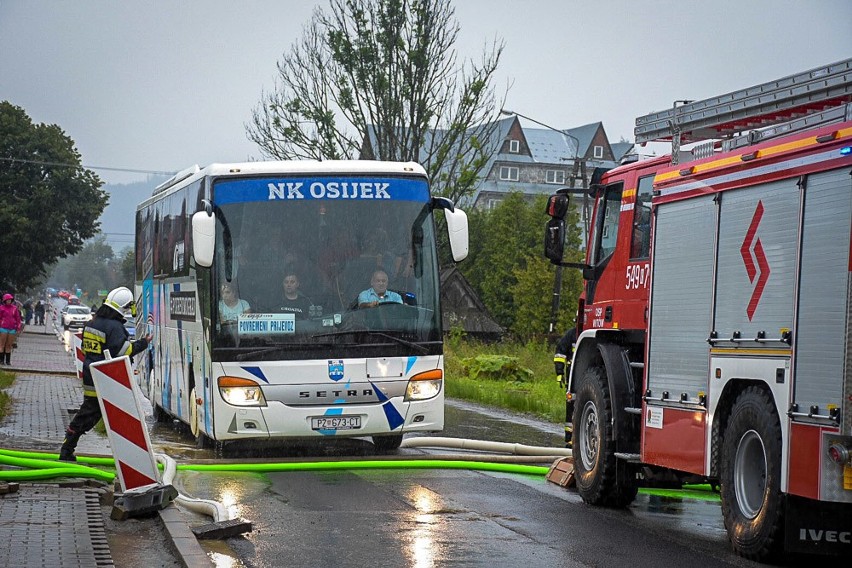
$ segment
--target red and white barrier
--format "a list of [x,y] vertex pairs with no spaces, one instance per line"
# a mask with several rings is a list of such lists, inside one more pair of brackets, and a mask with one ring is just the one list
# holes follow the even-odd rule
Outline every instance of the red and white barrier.
[[91,364],[90,368],[114,457],[122,490],[126,491],[154,484],[159,484],[159,476],[140,401],[139,387],[134,380],[129,357],[125,356]]
[[81,331],[73,334],[73,344],[75,355],[74,360],[78,378],[83,379],[83,365],[85,356],[82,350],[82,342],[83,332]]

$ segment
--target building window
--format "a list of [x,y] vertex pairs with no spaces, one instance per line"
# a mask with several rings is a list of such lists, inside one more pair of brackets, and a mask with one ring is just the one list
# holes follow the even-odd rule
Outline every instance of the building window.
[[603,158],[604,152],[603,146],[594,146],[594,158],[601,159]]
[[501,166],[500,169],[499,179],[509,181],[518,181],[519,177],[519,170],[517,167]]
[[486,210],[492,210],[496,208],[501,202],[501,200],[499,199],[488,199],[486,203]]
[[551,184],[564,184],[565,180],[565,172],[561,170],[546,170],[546,183]]
[[509,152],[512,153],[519,153],[519,141],[517,140],[510,140],[509,143]]

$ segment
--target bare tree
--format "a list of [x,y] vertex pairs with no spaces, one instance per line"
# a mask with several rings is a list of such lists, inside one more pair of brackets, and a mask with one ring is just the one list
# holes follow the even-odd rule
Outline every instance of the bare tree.
[[429,172],[434,191],[455,200],[470,193],[499,141],[494,140],[498,111],[491,82],[504,46],[498,39],[483,50],[481,62],[468,61],[459,67],[454,46],[460,29],[449,0],[331,0],[329,13],[317,8],[299,41],[279,61],[275,90],[263,94],[247,130],[249,139],[256,143],[267,157],[278,159],[371,159],[420,162]]

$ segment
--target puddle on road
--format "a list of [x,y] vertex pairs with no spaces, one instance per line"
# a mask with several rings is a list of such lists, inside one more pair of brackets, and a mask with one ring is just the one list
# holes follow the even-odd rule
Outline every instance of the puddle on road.
[[564,448],[564,426],[546,422],[496,409],[486,408],[459,401],[447,401],[445,408],[445,431],[434,435],[442,436],[522,444],[527,445],[560,448]]

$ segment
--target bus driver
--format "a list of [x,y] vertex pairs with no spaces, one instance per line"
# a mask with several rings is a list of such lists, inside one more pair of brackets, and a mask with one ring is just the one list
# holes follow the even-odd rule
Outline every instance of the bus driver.
[[374,307],[386,303],[403,303],[401,296],[395,292],[387,290],[388,284],[388,275],[384,270],[378,269],[373,272],[371,279],[371,288],[361,292],[358,297],[358,307],[363,308]]

